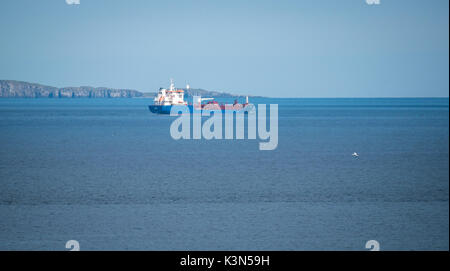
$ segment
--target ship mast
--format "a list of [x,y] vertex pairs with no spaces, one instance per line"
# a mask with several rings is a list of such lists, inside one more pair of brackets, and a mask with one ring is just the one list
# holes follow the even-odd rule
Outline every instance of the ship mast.
[[170,91],[173,91],[174,89],[174,85],[172,77],[170,80]]

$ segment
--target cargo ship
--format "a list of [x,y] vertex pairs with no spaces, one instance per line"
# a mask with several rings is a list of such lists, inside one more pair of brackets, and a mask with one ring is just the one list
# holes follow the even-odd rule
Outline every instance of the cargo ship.
[[187,103],[184,99],[184,89],[175,89],[173,81],[171,78],[169,89],[164,88],[160,88],[154,100],[154,105],[149,105],[149,109],[152,113],[163,114],[170,114],[173,107],[178,107],[187,106],[190,113],[195,112],[201,113],[203,111],[222,111],[222,113],[229,112],[235,112],[244,110],[247,111],[252,104],[249,104],[248,95],[246,98],[246,102],[242,104],[235,100],[233,104],[225,104],[219,103],[212,98],[200,98],[192,104],[193,103]]

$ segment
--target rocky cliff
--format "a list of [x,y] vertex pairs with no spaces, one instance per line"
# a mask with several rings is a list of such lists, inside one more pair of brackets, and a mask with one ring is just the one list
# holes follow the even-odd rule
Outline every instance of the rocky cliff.
[[[10,80],[0,80],[0,98],[84,98],[132,98],[136,97],[153,98],[157,93],[141,92],[136,90],[126,89],[117,89],[101,87],[96,87],[98,88],[88,86],[76,87],[68,87],[60,88],[33,83]],[[215,91],[210,91],[202,89],[194,89],[184,89],[185,93],[185,99],[190,100],[193,96],[197,96],[219,98],[241,98],[245,96],[241,95],[237,95]]]
[[71,87],[59,88],[33,83],[9,80],[0,80],[0,98],[5,97],[28,98],[75,98],[79,97],[94,98],[125,98],[140,97],[144,94],[136,90],[105,88],[96,88],[87,86],[79,87]]

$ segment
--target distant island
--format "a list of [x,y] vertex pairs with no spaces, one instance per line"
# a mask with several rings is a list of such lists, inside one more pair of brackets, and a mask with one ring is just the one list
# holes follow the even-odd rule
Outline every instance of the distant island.
[[[0,80],[0,98],[152,98],[157,94],[154,92],[142,92],[130,89],[118,89],[103,87],[93,87],[89,86],[73,87],[66,87],[60,88],[34,83],[11,80]],[[184,88],[186,98],[188,99],[195,95],[204,97],[225,98],[241,98],[245,96],[215,91],[209,91],[202,89],[188,89]]]

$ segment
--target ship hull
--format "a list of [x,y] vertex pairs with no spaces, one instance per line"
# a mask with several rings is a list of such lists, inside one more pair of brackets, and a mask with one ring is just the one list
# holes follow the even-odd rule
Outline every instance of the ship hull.
[[248,109],[248,105],[244,105],[243,104],[241,108],[236,108],[230,107],[230,108],[223,106],[222,106],[215,108],[196,107],[194,112],[194,108],[193,105],[149,105],[149,109],[152,113],[161,114],[170,114],[172,108],[177,109],[178,106],[180,110],[180,113],[184,111],[186,106],[189,110],[189,113],[200,113],[203,111],[210,111],[208,112],[220,111],[223,113],[230,113],[243,111],[247,111]]
[[172,105],[167,106],[161,105],[149,105],[149,109],[152,113],[161,114],[170,114],[170,113],[172,106]]

